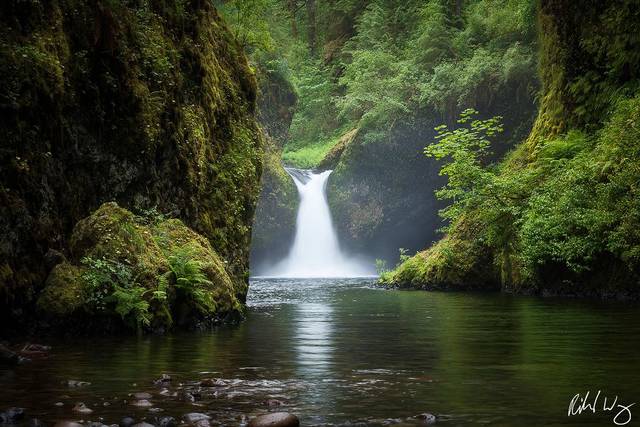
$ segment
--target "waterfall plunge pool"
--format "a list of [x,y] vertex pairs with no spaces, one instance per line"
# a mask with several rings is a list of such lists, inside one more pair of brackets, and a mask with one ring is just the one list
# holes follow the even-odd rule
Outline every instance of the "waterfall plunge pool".
[[[463,426],[498,425],[595,426],[612,425],[613,414],[598,412],[567,418],[567,407],[574,394],[600,391],[629,405],[640,398],[640,322],[636,306],[606,303],[486,294],[378,290],[369,279],[253,279],[249,291],[247,320],[240,324],[200,333],[177,333],[171,336],[74,338],[62,341],[43,338],[43,343],[54,346],[50,357],[0,374],[0,407],[19,406],[48,425],[62,419],[83,419],[112,424],[127,414],[153,423],[156,416],[172,416],[178,419],[190,411],[209,414],[213,425],[239,425],[249,416],[266,411],[286,411],[299,415],[302,425],[367,425],[420,424],[411,417],[427,411],[439,416],[438,425]],[[153,406],[164,410],[158,413],[131,405],[133,392],[149,392]],[[172,376],[167,395],[152,382],[164,372]],[[220,378],[223,385],[213,388],[198,388],[202,378]],[[79,400],[91,408],[94,414],[83,416],[71,411]],[[70,388],[64,383],[70,379],[92,382],[86,387]],[[264,402],[271,399],[282,402],[282,406],[268,408]],[[185,398],[186,391],[198,396],[194,403]]]

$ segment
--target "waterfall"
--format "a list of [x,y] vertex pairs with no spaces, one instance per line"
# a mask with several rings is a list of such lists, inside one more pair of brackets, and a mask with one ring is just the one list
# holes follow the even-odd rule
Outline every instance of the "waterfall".
[[300,201],[297,217],[295,239],[287,257],[267,271],[269,276],[302,278],[313,277],[347,277],[370,276],[375,274],[372,267],[361,260],[347,256],[341,251],[332,221],[326,194],[327,181],[332,171],[326,171],[318,173],[308,170],[285,168],[293,179],[298,190]]

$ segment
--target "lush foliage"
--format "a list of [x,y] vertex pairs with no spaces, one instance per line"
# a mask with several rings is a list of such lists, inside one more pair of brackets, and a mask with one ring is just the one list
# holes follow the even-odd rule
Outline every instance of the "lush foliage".
[[[286,162],[305,167],[316,165],[344,131],[359,128],[365,141],[384,140],[394,126],[435,114],[451,121],[457,112],[470,106],[485,107],[493,102],[497,92],[506,87],[514,88],[524,97],[534,86],[534,40],[535,6],[532,0],[477,0],[465,3],[461,10],[451,2],[439,0],[420,1],[374,0],[364,2],[341,0],[321,5],[312,16],[302,2],[278,0],[252,0],[262,7],[249,14],[242,2],[227,2],[222,8],[237,33],[252,32],[245,40],[270,40],[262,43],[251,43],[248,49],[254,60],[282,70],[294,84],[299,98],[284,156]],[[269,21],[269,34],[265,34],[261,21]],[[314,44],[309,31],[298,30],[313,28]],[[322,44],[322,54],[315,48]],[[256,18],[255,13],[261,13],[263,18]]]

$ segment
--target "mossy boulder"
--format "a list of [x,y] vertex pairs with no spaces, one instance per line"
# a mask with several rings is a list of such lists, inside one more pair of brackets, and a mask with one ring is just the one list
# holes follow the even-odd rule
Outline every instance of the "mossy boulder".
[[87,296],[87,290],[83,280],[83,275],[86,270],[83,266],[79,266],[64,262],[54,267],[46,281],[44,290],[40,295],[38,301],[38,308],[52,316],[63,318],[72,314],[83,307],[86,302]]
[[[252,220],[259,190],[263,137],[256,120],[256,79],[242,50],[210,1],[114,1],[68,0],[38,1],[7,0],[0,3],[0,166],[0,324],[11,329],[27,321],[49,272],[43,257],[49,251],[85,250],[87,243],[98,253],[103,253],[102,245],[70,237],[75,225],[105,202],[115,200],[123,207],[134,212],[153,209],[179,219],[209,241],[235,281],[246,281]],[[149,237],[132,228],[131,232],[145,245]],[[120,232],[120,250],[131,249]],[[12,309],[22,312],[25,316],[19,319]],[[158,256],[149,253],[151,263]]]
[[168,329],[174,325],[189,326],[204,322],[214,322],[225,316],[240,314],[242,307],[237,296],[246,294],[246,287],[235,288],[224,263],[206,238],[183,224],[182,220],[138,216],[112,202],[104,204],[91,215],[77,224],[71,237],[71,260],[57,265],[50,273],[37,304],[40,313],[51,322],[63,324],[86,318],[93,329],[101,327],[96,318],[108,320],[103,324],[109,328],[132,327]]

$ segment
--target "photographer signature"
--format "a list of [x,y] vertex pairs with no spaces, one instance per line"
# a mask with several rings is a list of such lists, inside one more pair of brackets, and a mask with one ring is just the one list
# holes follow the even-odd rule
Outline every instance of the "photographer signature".
[[590,412],[595,413],[599,410],[606,412],[616,412],[613,421],[614,423],[621,426],[629,423],[632,417],[631,408],[636,403],[626,404],[618,403],[618,396],[616,395],[614,400],[604,395],[601,407],[597,405],[601,396],[601,392],[599,389],[594,398],[590,402],[590,390],[583,396],[579,393],[573,396],[569,404],[568,409],[567,416],[572,416],[579,415],[583,412],[592,411]]

